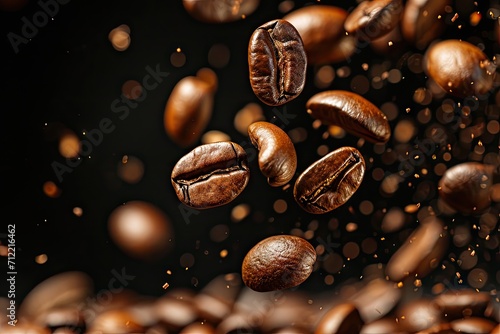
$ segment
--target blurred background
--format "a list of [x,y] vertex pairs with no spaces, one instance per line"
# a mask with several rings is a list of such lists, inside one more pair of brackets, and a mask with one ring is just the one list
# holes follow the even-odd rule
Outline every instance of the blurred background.
[[[6,245],[7,224],[16,225],[17,301],[21,300],[38,283],[55,274],[71,270],[85,271],[93,278],[96,291],[107,287],[114,269],[135,276],[128,288],[154,297],[164,294],[163,284],[199,290],[217,275],[240,271],[241,262],[249,249],[263,238],[278,234],[304,235],[320,253],[316,270],[299,289],[318,292],[331,291],[344,282],[358,281],[367,265],[386,262],[430,210],[438,211],[436,184],[446,167],[464,161],[481,161],[498,165],[498,126],[499,110],[495,94],[472,115],[463,115],[461,129],[447,127],[442,108],[459,100],[437,94],[433,96],[420,65],[424,51],[395,39],[392,48],[361,45],[349,59],[333,64],[308,67],[306,86],[300,97],[277,109],[264,105],[253,95],[248,78],[247,46],[250,36],[258,26],[315,1],[262,1],[252,14],[235,22],[219,24],[201,23],[186,12],[181,1],[61,1],[46,24],[39,14],[45,2],[0,0],[1,54],[1,180],[3,221],[0,240]],[[235,129],[235,117],[249,102],[260,106],[263,118],[282,127],[294,140],[298,157],[297,173],[289,187],[271,188],[259,170],[256,159],[250,160],[251,180],[240,196],[226,206],[194,212],[181,206],[170,183],[170,172],[177,161],[194,147],[178,147],[165,133],[163,122],[164,107],[175,84],[184,77],[194,75],[201,68],[211,68],[219,78],[212,116],[206,130],[220,130],[249,151],[254,150],[247,136]],[[443,266],[424,279],[422,290],[444,280],[453,286],[468,286],[467,275],[476,267],[488,274],[485,283],[477,287],[489,291],[500,286],[497,221],[500,204],[494,203],[486,218],[448,214],[441,218],[467,240],[453,240]],[[302,211],[293,200],[293,182],[304,169],[328,152],[345,145],[358,147],[368,164],[362,186],[345,205],[328,214],[316,216]],[[336,129],[313,123],[304,106],[313,94],[328,89],[348,89],[359,93],[381,108],[388,116],[394,135],[386,145],[372,145]],[[172,248],[161,258],[136,259],[114,242],[107,227],[112,210],[131,200],[146,201],[163,211],[172,227]],[[497,19],[500,8],[499,1],[454,1],[441,39],[458,37],[480,46],[492,60],[499,51]],[[452,153],[437,147],[434,155],[422,155],[414,172],[401,176],[401,158],[436,125],[445,130],[448,143],[454,144]],[[158,68],[163,74],[156,87],[148,90],[141,100],[127,106],[122,97],[130,86]],[[82,141],[102,125],[102,119],[109,119],[114,127],[85,152],[76,154],[72,143]],[[472,245],[479,245],[474,265],[461,266],[455,261]],[[324,5],[335,5],[351,11],[356,1],[320,1]],[[473,227],[486,223],[493,227],[488,241]],[[24,26],[36,19],[42,20],[35,31]],[[479,124],[483,124],[481,135],[469,137]],[[466,279],[458,283],[456,272]],[[66,157],[73,157],[69,166]]]

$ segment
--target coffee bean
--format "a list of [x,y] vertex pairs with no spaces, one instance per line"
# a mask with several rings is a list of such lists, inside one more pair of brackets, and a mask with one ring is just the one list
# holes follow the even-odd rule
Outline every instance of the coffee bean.
[[198,319],[199,315],[195,306],[193,303],[192,296],[188,295],[183,295],[182,293],[178,296],[170,295],[166,295],[156,300],[153,312],[160,323],[169,329],[168,333],[173,332],[177,333],[180,329],[192,323]]
[[424,330],[432,327],[442,322],[443,319],[440,312],[429,298],[422,297],[411,301],[399,307],[395,312],[395,316],[397,317],[401,330],[412,333]]
[[421,50],[425,49],[430,43],[441,35],[445,28],[444,18],[446,15],[446,7],[451,5],[451,0],[408,0],[405,4],[401,25],[402,32],[405,39]]
[[486,94],[492,87],[495,73],[495,66],[481,50],[473,44],[459,40],[445,40],[431,45],[427,50],[424,57],[423,67],[426,74],[430,77],[443,89],[447,92],[455,96],[463,98],[469,96]]
[[264,239],[257,244],[248,252],[243,261],[242,268],[242,277],[244,284],[253,290],[260,292],[280,290],[291,288],[297,286],[305,281],[311,275],[316,258],[316,253],[314,247],[304,239],[299,237],[288,235],[278,235]]
[[317,334],[333,333],[338,334],[344,334],[359,333],[364,323],[357,309],[354,304],[347,303],[343,303],[335,306],[326,313],[324,315],[316,326],[314,333]]
[[456,334],[459,332],[454,331],[449,323],[441,323],[434,325],[431,327],[417,332],[417,334]]
[[445,313],[448,319],[457,319],[466,316],[483,316],[486,309],[490,302],[491,298],[487,292],[478,292],[472,289],[463,289],[459,290],[447,291],[435,297],[434,302],[444,315]]
[[318,65],[329,63],[337,63],[345,60],[352,56],[356,49],[356,38],[350,35],[346,35],[344,28],[344,22],[348,15],[347,11],[339,7],[320,5],[312,5],[300,8],[293,11],[284,16],[283,19],[291,23],[297,30],[302,38],[309,65]]
[[327,124],[340,126],[350,133],[374,143],[384,143],[388,141],[391,134],[391,130],[386,115],[370,102],[358,94],[352,92],[340,90],[330,90],[315,94],[309,99],[306,105],[307,111],[313,118],[318,119]]
[[397,282],[401,281],[406,277],[416,275],[420,278],[424,277],[438,266],[447,249],[449,241],[449,237],[442,221],[434,216],[430,216],[424,219],[411,235],[407,239],[403,245],[392,255],[386,267],[386,274],[392,280]]
[[255,30],[250,39],[248,47],[248,54],[249,74],[251,86],[256,96],[263,102],[271,106],[278,106],[288,102],[294,99],[302,92],[305,83],[307,64],[307,59],[301,37],[295,28],[288,22],[284,20],[274,20],[264,24]]
[[397,322],[395,318],[391,317],[390,318],[386,317],[366,324],[361,328],[360,334],[388,333],[395,334],[408,334],[400,330],[400,326],[398,320]]
[[451,322],[452,329],[459,333],[468,333],[472,334],[485,333],[490,333],[494,329],[497,324],[489,320],[483,318],[475,317],[471,317],[463,319],[456,320]]
[[208,23],[226,23],[236,21],[242,19],[251,14],[256,10],[261,0],[183,0],[183,5],[186,11],[194,18],[200,21]]
[[213,94],[214,84],[207,84],[205,76],[201,78],[189,76],[182,79],[176,84],[169,97],[164,110],[164,125],[167,135],[178,145],[182,147],[187,147],[192,145],[200,138],[212,115],[213,101]]
[[403,11],[403,7],[402,0],[368,0],[360,3],[348,16],[345,21],[344,26],[345,30],[351,34],[355,34],[358,39],[365,41],[371,41],[381,37],[387,34],[398,25]]
[[290,181],[295,174],[297,163],[297,158],[295,148],[291,140],[283,130],[274,124],[268,122],[260,121],[251,124],[248,128],[248,133],[253,145],[257,147],[259,151],[258,161],[260,170],[267,178],[270,185],[276,187],[284,185]]
[[490,332],[490,334],[496,334],[500,333],[500,324],[497,325],[497,326],[493,328]]
[[357,149],[350,147],[342,147],[332,152],[315,162],[304,171],[297,179],[294,186],[294,197],[296,201],[305,211],[316,214],[320,214],[329,212],[344,204],[356,191],[360,185],[363,179],[365,168],[365,162],[363,157]]
[[49,329],[27,321],[24,319],[15,323],[15,325],[10,325],[6,323],[1,325],[0,326],[0,332],[3,334],[50,334],[53,332]]
[[130,334],[137,333],[145,333],[145,328],[138,323],[138,319],[128,310],[117,310],[108,310],[97,315],[90,324],[88,329],[86,333],[92,334],[113,333],[121,333],[125,334],[130,333]]
[[494,166],[475,162],[465,162],[456,165],[448,169],[441,178],[438,185],[438,190],[440,198],[448,205],[457,211],[463,214],[479,214],[490,206],[491,202],[491,191],[493,180]]
[[249,180],[250,174],[247,163],[247,156],[245,151],[239,144],[228,141],[226,142],[219,142],[198,146],[179,160],[173,168],[171,176],[171,182],[175,190],[177,196],[181,202],[193,208],[204,209],[223,205],[228,203],[235,199],[243,190],[246,186]]

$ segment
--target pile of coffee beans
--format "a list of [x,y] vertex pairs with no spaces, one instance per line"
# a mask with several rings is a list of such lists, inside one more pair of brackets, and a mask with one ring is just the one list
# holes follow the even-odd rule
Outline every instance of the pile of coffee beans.
[[[167,172],[170,184],[161,186],[175,193],[176,201],[168,205],[200,221],[216,210],[230,207],[232,223],[251,225],[241,237],[253,243],[236,243],[219,251],[221,262],[230,252],[238,254],[239,269],[221,273],[200,287],[195,276],[192,290],[165,283],[161,296],[149,296],[127,288],[127,273],[115,271],[108,287],[95,293],[93,279],[80,270],[55,274],[34,287],[22,301],[15,328],[0,320],[0,333],[87,333],[208,334],[267,333],[280,334],[500,333],[500,153],[500,94],[496,52],[500,52],[500,2],[492,0],[488,5],[473,1],[431,0],[365,0],[342,5],[284,0],[276,4],[283,15],[258,23],[243,38],[248,42],[245,79],[256,99],[236,113],[230,131],[207,131],[217,110],[217,97],[228,93],[220,89],[220,76],[211,68],[201,66],[197,74],[181,78],[169,92],[163,111],[164,130],[168,141],[182,151]],[[184,242],[174,234],[176,222],[148,201],[131,200],[115,208],[108,217],[108,233],[115,246],[135,260],[154,261],[169,255],[175,245]],[[263,8],[259,0],[182,0],[183,8],[194,22],[212,27],[246,20]],[[222,222],[209,231],[213,243],[225,241],[230,228]],[[186,272],[196,261],[188,252],[179,260]],[[286,215],[286,228],[271,226]],[[246,140],[236,140],[226,133],[235,131]],[[287,108],[303,111],[301,116],[287,114]],[[270,197],[273,214],[263,214]],[[224,53],[219,50],[211,62],[216,65]],[[467,25],[475,34],[460,35]],[[474,28],[481,23],[485,28],[478,33]],[[368,51],[378,59],[363,58]],[[4,310],[9,301],[0,299]]]

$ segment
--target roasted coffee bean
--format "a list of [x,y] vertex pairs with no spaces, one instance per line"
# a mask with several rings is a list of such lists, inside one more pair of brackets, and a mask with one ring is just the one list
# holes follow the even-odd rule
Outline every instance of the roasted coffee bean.
[[138,323],[138,321],[130,311],[126,310],[117,310],[109,310],[98,314],[95,318],[91,323],[86,333],[91,334],[114,333],[132,334],[135,333],[145,333],[145,328]]
[[327,124],[340,126],[350,133],[374,143],[384,143],[388,141],[391,134],[391,130],[386,115],[370,102],[358,94],[352,92],[340,90],[331,90],[315,94],[308,101],[306,105],[307,111],[313,118],[318,119]]
[[490,334],[496,334],[500,333],[500,324],[497,325],[497,326],[493,328],[494,329],[490,331]]
[[108,219],[108,229],[111,237],[115,244],[129,256],[147,261],[157,259],[165,255],[173,246],[172,239],[174,238],[172,225],[165,213],[154,205],[144,201],[131,201],[119,206],[112,211]]
[[401,26],[402,32],[405,39],[421,50],[424,50],[430,43],[441,35],[445,28],[444,18],[446,15],[446,7],[451,5],[451,0],[409,0],[405,3]]
[[53,330],[60,329],[60,332],[64,330],[69,333],[84,333],[86,324],[84,319],[82,310],[81,310],[74,306],[66,306],[64,307],[57,307],[46,311],[40,314],[36,318],[35,323]]
[[249,181],[250,173],[248,166],[246,152],[241,146],[228,140],[227,142],[219,142],[198,146],[179,160],[173,168],[171,176],[171,182],[180,201],[188,206],[195,208],[202,209],[210,208],[223,205],[228,203],[235,199],[243,190]]
[[251,86],[256,96],[263,102],[271,106],[278,106],[286,103],[296,98],[303,90],[305,82],[307,65],[307,59],[301,37],[295,28],[288,22],[284,20],[274,20],[264,24],[255,30],[250,39],[248,47],[248,54],[249,74]]
[[424,330],[432,327],[442,322],[443,319],[439,310],[435,307],[434,303],[429,299],[425,297],[413,300],[401,306],[396,310],[395,314],[400,326],[401,330],[412,333]]
[[450,322],[452,329],[459,333],[468,333],[472,334],[485,333],[490,333],[494,329],[497,324],[489,320],[483,318],[475,317],[471,317],[469,318],[461,319]]
[[153,311],[156,317],[160,323],[169,329],[169,332],[173,332],[177,333],[180,329],[196,321],[200,317],[190,295],[183,295],[181,291],[178,292],[181,292],[179,296],[171,295],[167,295],[160,298],[155,302],[155,307]]
[[200,322],[196,322],[189,325],[183,328],[179,333],[180,334],[216,334],[216,330],[215,329],[212,325],[202,321]]
[[411,235],[407,239],[403,245],[392,255],[386,267],[386,273],[389,278],[396,282],[402,281],[406,277],[416,275],[420,278],[424,277],[438,266],[447,249],[449,241],[449,237],[447,231],[444,227],[444,223],[438,218],[434,216],[430,216],[424,219]]
[[481,50],[476,46],[470,43],[459,40],[444,40],[431,45],[427,50],[424,57],[423,64],[424,71],[430,77],[443,89],[447,92],[455,96],[462,98],[469,96],[475,96],[485,94],[492,88],[495,73],[495,66]]
[[259,151],[258,161],[260,170],[267,178],[270,185],[276,187],[284,185],[290,181],[295,174],[297,163],[297,158],[295,148],[289,136],[279,127],[269,122],[260,121],[251,124],[248,128],[248,133],[252,143]]
[[350,35],[346,35],[344,28],[344,22],[348,15],[347,11],[339,7],[320,5],[312,5],[300,8],[293,11],[284,16],[283,19],[291,23],[298,31],[302,39],[307,56],[308,64],[313,65],[341,62],[349,58],[353,54],[356,49],[356,38]]
[[363,157],[357,149],[350,147],[343,147],[331,152],[315,162],[304,171],[297,179],[294,186],[294,197],[296,201],[305,211],[315,214],[321,214],[329,212],[344,204],[356,191],[360,185],[363,179],[365,168],[365,162]]
[[441,323],[434,325],[431,327],[418,332],[417,334],[456,334],[459,332],[454,331],[449,323]]
[[299,285],[305,281],[311,274],[316,260],[316,253],[314,247],[308,242],[302,238],[290,235],[278,235],[264,239],[257,244],[248,252],[243,261],[242,268],[242,278],[245,285],[255,291],[261,292],[288,289]]
[[251,14],[256,10],[261,0],[183,0],[183,5],[186,11],[194,18],[200,21],[208,23],[224,23],[236,21],[242,19]]
[[359,312],[354,304],[344,303],[335,306],[326,313],[324,315],[316,326],[314,333],[317,334],[324,334],[328,333],[343,334],[359,333],[364,324]]
[[438,184],[438,190],[440,198],[448,205],[455,210],[463,214],[479,214],[490,206],[491,202],[491,191],[493,180],[494,166],[475,162],[465,162],[456,165],[445,171]]
[[491,299],[489,293],[485,292],[479,292],[473,289],[461,289],[459,290],[454,290],[445,292],[437,296],[434,300],[434,302],[441,312],[447,316],[447,319],[457,319],[466,316],[484,316],[485,310],[486,310]]
[[365,324],[362,328],[359,334],[370,334],[381,333],[402,334],[408,334],[400,329],[399,322],[393,317],[389,318],[384,318]]
[[368,0],[360,3],[348,16],[345,21],[344,26],[345,30],[351,34],[355,34],[358,39],[365,41],[371,41],[381,37],[387,34],[399,24],[403,9],[402,0]]
[[50,329],[31,323],[25,320],[21,320],[17,322],[16,321],[15,325],[5,324],[0,325],[0,333],[5,334],[51,334],[52,332]]
[[167,135],[178,145],[182,147],[187,147],[193,145],[201,136],[212,116],[213,102],[213,92],[214,88],[213,84],[207,83],[205,77],[200,78],[192,76],[189,76],[182,79],[176,84],[169,97],[164,110],[164,125]]

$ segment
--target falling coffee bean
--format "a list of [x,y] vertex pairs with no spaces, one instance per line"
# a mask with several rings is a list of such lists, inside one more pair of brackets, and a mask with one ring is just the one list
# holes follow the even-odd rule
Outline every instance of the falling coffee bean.
[[264,239],[257,244],[248,252],[243,261],[242,268],[242,279],[246,286],[255,291],[262,292],[280,290],[292,288],[301,284],[309,277],[312,272],[314,264],[316,260],[316,253],[314,248],[309,242],[302,238],[290,235],[278,235]]
[[263,102],[271,106],[278,106],[288,102],[294,99],[302,92],[305,83],[307,64],[307,59],[301,37],[295,28],[288,22],[284,20],[274,20],[264,24],[255,30],[250,39],[248,47],[248,55],[249,73],[251,86],[256,96]]
[[348,33],[355,34],[359,40],[370,41],[381,37],[387,34],[398,25],[403,11],[403,7],[402,0],[368,0],[360,3],[349,15],[346,19],[344,25],[345,29]]
[[229,141],[202,145],[197,147],[180,159],[173,168],[171,176],[171,182],[180,201],[188,206],[199,209],[205,209],[223,205],[228,203],[235,199],[243,190],[249,181],[250,173],[247,162],[247,155],[244,149],[239,145]]
[[291,180],[295,173],[297,162],[297,158],[295,148],[291,140],[285,132],[277,126],[269,122],[259,121],[251,124],[248,128],[248,133],[252,143],[259,149],[259,166],[261,171],[268,179],[268,183],[272,186],[276,187],[284,185]]
[[481,50],[476,46],[470,43],[460,40],[444,40],[431,45],[427,50],[424,57],[423,67],[426,74],[430,77],[443,89],[447,92],[455,96],[463,98],[469,96],[475,96],[485,94],[492,88],[495,73],[495,66]]
[[331,90],[318,93],[311,97],[306,104],[307,111],[312,117],[330,125],[337,125],[352,134],[360,137],[374,143],[384,143],[388,141],[391,134],[391,130],[386,115],[370,102],[358,94],[352,92],[340,90]]
[[296,180],[293,193],[296,201],[305,211],[315,214],[321,214],[329,212],[344,204],[356,191],[360,185],[363,179],[365,168],[365,162],[363,157],[357,149],[350,147],[342,147],[330,153],[314,163],[303,172]]

